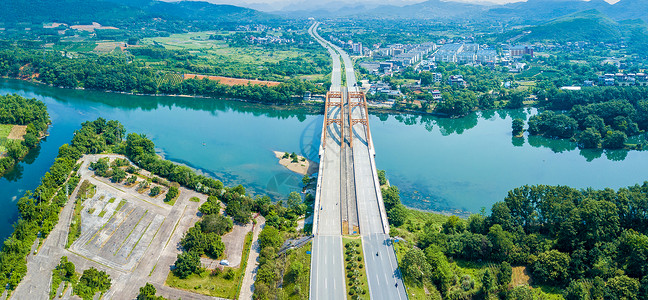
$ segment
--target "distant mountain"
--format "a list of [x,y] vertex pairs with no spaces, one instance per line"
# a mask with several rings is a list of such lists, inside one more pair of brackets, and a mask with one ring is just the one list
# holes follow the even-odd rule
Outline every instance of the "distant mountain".
[[619,42],[623,37],[622,32],[618,23],[607,17],[597,10],[588,10],[559,18],[546,24],[533,27],[525,30],[532,31],[521,40],[523,41],[541,41],[545,40],[554,41],[578,41],[601,42]]
[[596,9],[600,11],[605,11],[613,6],[602,0],[583,1],[581,0],[529,0],[525,2],[510,3],[506,5],[494,7],[488,10],[484,17],[514,19],[518,19],[528,23],[540,22],[549,20],[586,10]]
[[619,20],[640,18],[648,22],[648,0],[620,0],[620,1],[610,7],[610,9],[606,13],[613,18]]
[[435,0],[429,0],[427,1],[402,7],[392,6],[383,6],[379,7],[362,14],[371,15],[376,17],[389,18],[405,18],[428,19],[442,19],[465,18],[471,18],[479,15],[487,9],[487,6],[466,3]]
[[274,16],[254,10],[230,5],[219,5],[196,1],[166,2],[151,0],[11,0],[9,1],[0,1],[0,22],[14,23],[19,22],[39,23],[44,22],[61,22],[75,24],[97,22],[107,25],[129,24],[137,20],[156,18],[172,20],[201,21],[223,22],[234,21],[240,21],[273,18]]

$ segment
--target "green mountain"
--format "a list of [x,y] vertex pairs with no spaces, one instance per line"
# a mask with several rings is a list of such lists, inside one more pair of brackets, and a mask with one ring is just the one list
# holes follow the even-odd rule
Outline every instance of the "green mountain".
[[508,33],[512,36],[520,34],[520,31],[529,33],[522,36],[518,41],[522,42],[545,41],[556,41],[560,42],[575,41],[586,41],[594,43],[599,42],[619,42],[623,37],[622,26],[615,21],[607,17],[597,10],[589,10],[562,17],[541,25],[529,27],[517,32]]

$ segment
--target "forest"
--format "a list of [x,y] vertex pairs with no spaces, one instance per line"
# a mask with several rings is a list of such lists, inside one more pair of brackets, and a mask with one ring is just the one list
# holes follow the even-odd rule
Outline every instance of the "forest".
[[[560,91],[553,89],[538,94],[539,105],[548,109],[537,115],[530,117],[528,130],[531,135],[541,135],[552,138],[573,139],[580,148],[595,148],[618,149],[628,147],[632,149],[643,149],[644,143],[633,145],[626,145],[626,138],[645,132],[648,128],[648,88],[642,87],[610,87],[606,88],[590,88],[579,91]],[[561,110],[570,110],[566,113],[562,113]]]
[[[591,189],[579,190],[564,186],[523,186],[510,191],[505,199],[492,205],[490,214],[472,214],[467,220],[452,216],[439,227],[427,223],[415,237],[416,248],[410,249],[401,262],[403,276],[410,284],[419,285],[432,284],[438,296],[444,299],[468,299],[472,297],[490,299],[536,299],[529,290],[511,289],[511,266],[524,266],[530,273],[534,283],[560,289],[566,299],[645,299],[640,295],[648,295],[648,210],[648,182],[616,190],[609,189],[597,190]],[[454,260],[483,264],[492,263],[498,268],[487,268],[482,275],[480,288],[469,276],[466,282],[456,276],[450,264]]]
[[0,140],[0,146],[4,146],[7,151],[5,157],[0,158],[0,176],[9,171],[27,154],[29,150],[38,146],[42,133],[46,130],[50,120],[46,105],[42,101],[35,99],[29,99],[16,95],[0,95],[0,124],[19,125],[27,125],[26,133],[23,137],[23,141],[13,140]]
[[277,86],[271,87],[256,85],[244,85],[230,86],[206,79],[200,80],[193,79],[183,80],[164,80],[165,74],[161,74],[154,69],[145,66],[143,62],[131,61],[125,57],[113,56],[82,57],[74,59],[50,53],[14,49],[0,51],[0,75],[15,78],[35,78],[39,81],[52,86],[67,88],[82,88],[107,91],[148,94],[164,94],[202,96],[220,98],[232,98],[264,103],[281,105],[301,102],[305,91],[310,91],[315,94],[321,94],[326,92],[326,87],[297,79],[292,79]]

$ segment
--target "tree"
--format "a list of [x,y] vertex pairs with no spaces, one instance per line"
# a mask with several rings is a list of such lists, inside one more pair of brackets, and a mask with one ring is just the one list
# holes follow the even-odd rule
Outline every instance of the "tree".
[[406,207],[402,204],[398,204],[388,211],[388,216],[389,222],[393,225],[397,227],[402,225],[406,220],[408,216],[408,212]]
[[296,214],[299,215],[303,215],[305,212],[306,207],[302,205],[302,200],[301,196],[298,192],[292,191],[289,195],[287,202],[287,208],[291,210]]
[[118,183],[122,182],[126,177],[127,176],[126,172],[122,169],[120,168],[116,168],[113,172],[111,179],[113,182]]
[[490,269],[486,269],[486,270],[483,275],[482,280],[482,289],[484,293],[484,294],[489,295],[493,290],[495,286],[494,277],[491,272]]
[[400,204],[400,200],[399,191],[397,187],[395,186],[390,186],[390,187],[383,189],[381,189],[382,193],[385,210],[388,211],[398,204]]
[[167,202],[171,201],[176,198],[179,194],[179,190],[178,187],[172,186],[171,186],[168,191],[165,197],[164,201]]
[[639,280],[624,275],[611,278],[607,281],[606,285],[610,293],[610,294],[614,295],[615,299],[637,300],[640,299],[638,295],[640,284]]
[[508,262],[504,261],[500,266],[499,272],[497,275],[497,282],[500,287],[500,289],[506,289],[510,283],[512,278],[512,268],[510,264]]
[[205,249],[205,253],[211,257],[214,258],[219,258],[224,253],[225,247],[224,243],[222,241],[220,236],[214,233],[208,233],[207,235],[206,233],[207,248]]
[[601,139],[602,141],[601,135],[597,130],[591,127],[588,127],[583,131],[578,134],[576,139],[579,148],[588,149],[593,149],[601,147]]
[[283,244],[283,240],[278,229],[272,226],[266,226],[261,232],[258,239],[260,248],[264,248],[268,247],[279,248]]
[[417,248],[411,248],[405,255],[402,260],[401,267],[404,278],[414,285],[419,285],[423,284],[425,279],[430,277],[431,267],[429,263],[427,262],[423,251]]
[[524,120],[517,118],[513,120],[512,125],[512,132],[513,136],[521,136],[524,130]]
[[146,282],[145,286],[141,287],[140,286],[139,293],[136,299],[139,300],[164,300],[165,298],[161,296],[156,296],[156,288],[151,284]]
[[161,192],[161,188],[159,186],[155,186],[150,190],[149,195],[152,197],[154,197],[160,194]]
[[178,254],[177,259],[175,263],[175,267],[173,271],[176,276],[183,279],[194,273],[197,273],[200,267],[200,257],[198,253],[191,251],[185,252]]
[[201,222],[201,228],[203,232],[210,233],[214,233],[218,235],[222,235],[230,231],[233,227],[233,223],[231,219],[222,215],[218,214],[209,214],[204,216]]
[[537,259],[533,264],[533,273],[535,278],[542,282],[545,282],[551,284],[560,284],[566,281],[568,277],[568,269],[570,261],[569,255],[555,250],[549,250],[538,255]]
[[386,173],[386,171],[384,170],[378,170],[377,173],[379,181],[379,183],[381,186],[387,184]]
[[603,141],[603,147],[607,149],[621,149],[625,147],[625,141],[627,137],[625,133],[621,132],[621,131],[616,130],[614,131],[608,131]]

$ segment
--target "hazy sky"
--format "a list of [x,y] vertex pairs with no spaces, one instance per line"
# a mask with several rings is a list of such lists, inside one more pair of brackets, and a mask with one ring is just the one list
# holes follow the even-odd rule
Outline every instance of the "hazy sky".
[[[248,7],[264,11],[274,11],[287,9],[292,10],[299,9],[299,7],[307,9],[311,9],[315,7],[319,7],[326,6],[327,3],[338,2],[360,4],[372,4],[385,5],[385,4],[402,6],[427,1],[425,0],[161,0],[169,2],[184,1],[205,1],[217,4],[229,4],[239,6]],[[494,3],[501,4],[525,1],[527,0],[446,0],[451,1],[471,3]],[[620,0],[604,0],[610,3],[615,3]]]
[[[206,0],[206,1],[214,3],[239,5],[244,4],[264,4],[277,5],[282,6],[290,3],[301,2],[297,0]],[[373,2],[397,4],[405,4],[423,2],[426,0],[356,0],[352,1],[344,0],[338,0],[341,2]],[[515,2],[526,1],[524,0],[453,0],[459,2],[484,2],[497,3],[501,4]],[[610,3],[614,3],[620,0],[604,0]],[[336,0],[332,0],[330,1],[321,1],[324,2],[332,2]],[[175,1],[173,0],[164,0],[167,1]]]

